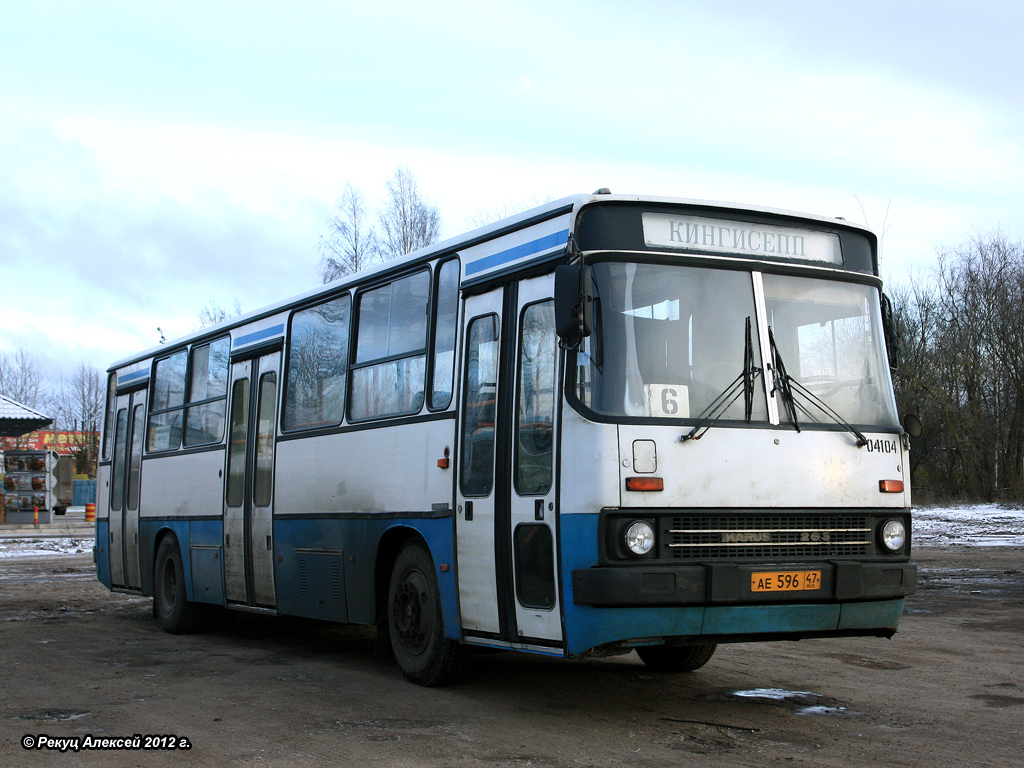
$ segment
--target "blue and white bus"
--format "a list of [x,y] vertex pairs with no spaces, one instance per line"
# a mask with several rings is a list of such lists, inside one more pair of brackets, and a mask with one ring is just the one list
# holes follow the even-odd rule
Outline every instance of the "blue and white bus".
[[910,556],[909,438],[893,399],[875,235],[845,220],[699,201],[614,195],[603,190],[559,200],[117,362],[110,368],[97,506],[97,578],[114,591],[153,596],[156,617],[173,634],[195,630],[211,606],[376,626],[407,678],[429,686],[456,678],[474,645],[564,657],[631,652],[659,671],[687,671],[705,664],[719,643],[820,637],[893,635],[917,574]]

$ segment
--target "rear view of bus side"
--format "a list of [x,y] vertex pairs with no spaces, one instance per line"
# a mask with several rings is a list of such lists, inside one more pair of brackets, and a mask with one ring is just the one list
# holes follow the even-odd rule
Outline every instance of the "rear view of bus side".
[[646,664],[663,671],[690,671],[708,662],[718,643],[894,633],[917,571],[910,558],[909,437],[896,416],[886,344],[887,325],[873,233],[846,221],[708,202],[609,195],[603,192],[566,198],[115,363],[110,371],[97,500],[98,579],[113,590],[153,596],[158,621],[170,632],[194,631],[213,607],[377,626],[407,678],[426,686],[448,682],[461,673],[473,645],[567,657],[637,652]]

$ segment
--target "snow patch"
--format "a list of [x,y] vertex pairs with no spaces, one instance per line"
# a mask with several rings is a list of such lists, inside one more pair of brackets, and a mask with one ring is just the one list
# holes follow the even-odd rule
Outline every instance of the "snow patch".
[[0,559],[23,557],[58,556],[91,553],[94,545],[94,538],[85,538],[68,537],[62,538],[4,539],[0,539]]
[[1024,509],[995,504],[980,504],[937,507],[919,507],[912,510],[912,545],[923,546],[959,545],[990,546],[1024,546]]

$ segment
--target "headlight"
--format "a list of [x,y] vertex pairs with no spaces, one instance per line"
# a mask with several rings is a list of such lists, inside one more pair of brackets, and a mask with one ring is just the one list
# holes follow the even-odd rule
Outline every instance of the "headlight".
[[653,547],[655,538],[655,534],[651,525],[645,521],[636,521],[629,526],[625,534],[625,543],[628,549],[636,555],[641,556],[647,554]]
[[906,541],[906,533],[904,524],[898,520],[889,520],[884,525],[881,532],[881,540],[884,547],[891,552],[896,552],[902,549]]

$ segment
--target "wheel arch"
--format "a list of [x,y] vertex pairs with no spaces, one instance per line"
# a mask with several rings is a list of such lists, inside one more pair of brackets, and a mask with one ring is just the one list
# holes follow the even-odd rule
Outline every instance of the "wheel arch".
[[421,532],[409,526],[399,525],[387,529],[381,536],[378,542],[375,560],[374,579],[374,604],[375,618],[378,625],[385,617],[387,608],[388,592],[392,571],[399,552],[408,541],[416,541],[422,544],[433,557],[430,546]]
[[455,570],[454,543],[451,536],[450,519],[426,520],[422,526],[404,523],[387,528],[378,540],[374,573],[374,611],[375,621],[379,626],[387,611],[388,590],[393,566],[400,550],[408,541],[417,541],[426,549],[432,561],[440,595],[445,636],[455,640],[462,640]]
[[163,524],[154,533],[152,547],[147,550],[148,558],[148,563],[143,563],[146,567],[142,569],[143,577],[143,595],[154,595],[155,585],[155,573],[157,554],[164,540],[170,538],[176,542],[181,556],[184,576],[184,584],[187,599],[192,602],[193,596],[191,570],[191,559],[188,555],[188,549],[182,545],[182,536],[171,525]]

